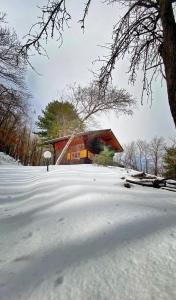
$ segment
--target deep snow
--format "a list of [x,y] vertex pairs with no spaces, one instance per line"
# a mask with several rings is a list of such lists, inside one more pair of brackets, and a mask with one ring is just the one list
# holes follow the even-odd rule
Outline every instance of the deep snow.
[[138,186],[134,186],[130,189],[125,188],[121,177],[128,175],[124,169],[99,167],[88,165],[62,166],[50,166],[50,172],[46,173],[46,167],[26,167],[5,165],[0,167],[0,299],[7,300],[143,300],[176,299],[176,204],[175,193],[167,191]]

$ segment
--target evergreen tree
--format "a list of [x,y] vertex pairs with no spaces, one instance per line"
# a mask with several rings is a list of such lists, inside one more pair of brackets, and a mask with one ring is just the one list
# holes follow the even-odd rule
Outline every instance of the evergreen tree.
[[38,116],[38,122],[36,122],[36,124],[40,130],[39,135],[48,139],[49,138],[53,138],[60,137],[72,134],[72,131],[76,128],[78,128],[78,131],[83,131],[84,127],[80,120],[78,115],[75,110],[73,105],[68,102],[60,102],[56,100],[49,103],[43,111],[42,109],[42,115]]
[[96,154],[93,160],[93,163],[100,165],[106,166],[111,165],[113,165],[113,161],[114,151],[105,146],[104,145],[104,150],[102,151],[98,154]]
[[169,147],[171,148],[167,148],[166,153],[164,157],[165,173],[165,177],[169,178],[176,179],[176,147]]

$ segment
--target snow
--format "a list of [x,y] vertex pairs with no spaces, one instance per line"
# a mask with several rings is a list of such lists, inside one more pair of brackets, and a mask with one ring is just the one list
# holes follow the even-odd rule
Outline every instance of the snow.
[[172,179],[168,180],[167,181],[168,184],[176,185],[176,180],[170,180]]
[[125,169],[114,167],[101,167],[90,165],[58,166],[50,166],[50,171],[46,173],[46,167],[25,167],[14,165],[4,165],[0,170],[0,299],[5,300],[121,300],[157,300],[176,299],[176,290],[175,286],[176,278],[176,204],[175,193],[136,185],[129,189],[124,187],[122,177],[130,174]]
[[15,160],[15,159],[8,155],[2,152],[0,152],[0,165],[8,165],[6,164],[14,165],[18,165],[19,163],[19,162]]

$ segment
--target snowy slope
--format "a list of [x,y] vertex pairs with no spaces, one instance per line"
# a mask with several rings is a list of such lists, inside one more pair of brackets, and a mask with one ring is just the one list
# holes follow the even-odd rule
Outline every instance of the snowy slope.
[[3,152],[0,152],[0,165],[8,165],[6,164],[10,165],[8,164],[13,165],[17,165],[19,164],[15,159],[8,155]]
[[125,188],[121,177],[126,175],[126,171],[119,168],[107,168],[88,165],[77,165],[73,166],[52,166],[48,174],[45,167],[28,167],[6,166],[0,169],[0,299],[6,300],[157,300],[176,299],[176,204],[175,193],[167,191],[135,186],[130,189]]

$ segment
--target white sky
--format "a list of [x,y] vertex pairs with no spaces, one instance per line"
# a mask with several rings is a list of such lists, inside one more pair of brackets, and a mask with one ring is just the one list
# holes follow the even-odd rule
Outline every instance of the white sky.
[[[116,5],[112,6],[108,6],[102,3],[98,0],[93,1],[87,20],[85,33],[83,34],[77,21],[81,18],[85,0],[67,0],[69,11],[73,17],[70,23],[70,28],[66,28],[63,37],[63,45],[59,49],[56,41],[50,41],[47,47],[47,51],[49,56],[49,60],[36,54],[32,59],[32,63],[37,71],[43,75],[39,76],[29,68],[27,74],[27,85],[33,96],[32,103],[37,115],[39,114],[41,109],[49,102],[54,99],[59,99],[59,95],[61,95],[66,86],[75,82],[85,86],[91,80],[92,76],[91,71],[94,67],[91,63],[99,56],[106,54],[105,49],[98,46],[111,41],[112,26],[122,13]],[[161,87],[160,80],[154,83],[154,98],[152,106],[146,100],[142,106],[140,103],[142,74],[140,72],[138,80],[135,86],[128,86],[127,65],[127,59],[120,63],[118,69],[114,72],[113,83],[120,88],[124,88],[132,94],[138,101],[138,109],[134,112],[133,116],[121,116],[118,118],[113,113],[106,116],[102,115],[98,117],[98,123],[100,128],[111,128],[119,140],[121,144],[129,142],[132,140],[140,138],[148,140],[156,135],[168,138],[175,135],[175,129],[169,109],[165,84]],[[36,6],[45,4],[48,0],[1,0],[1,11],[7,12],[7,18],[9,25],[15,29],[21,39],[27,33],[30,27],[35,21],[40,12]]]

